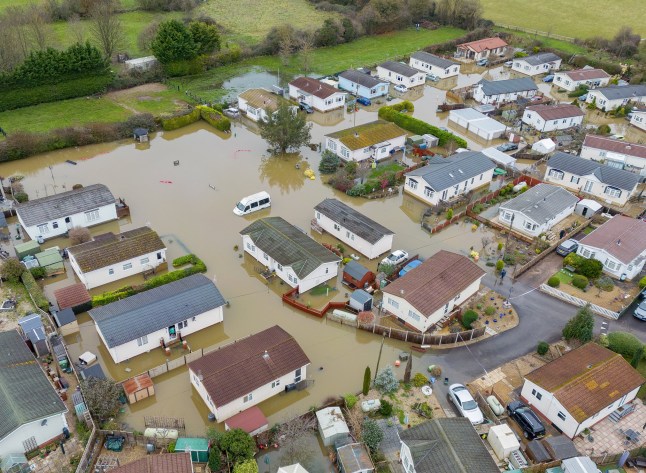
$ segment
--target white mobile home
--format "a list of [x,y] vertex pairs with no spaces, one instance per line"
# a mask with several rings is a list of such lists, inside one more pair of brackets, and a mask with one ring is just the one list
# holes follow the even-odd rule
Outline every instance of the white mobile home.
[[109,304],[91,309],[88,313],[94,322],[99,336],[115,363],[119,363],[152,350],[161,349],[167,345],[180,342],[183,338],[210,326],[223,321],[223,307],[226,303],[219,290],[211,280],[202,274],[195,274]]
[[494,81],[490,81],[483,79],[474,86],[473,93],[473,99],[480,103],[487,104],[500,105],[504,103],[516,101],[519,97],[532,98],[539,89],[531,78],[527,77],[525,78],[511,79]]
[[255,221],[240,232],[244,251],[265,266],[291,287],[298,287],[300,294],[337,276],[340,258],[308,236],[302,231],[280,217],[268,217]]
[[527,75],[532,76],[559,70],[562,60],[560,57],[553,53],[547,53],[541,53],[529,56],[517,58],[513,59],[512,70]]
[[409,61],[409,65],[414,68],[425,73],[434,75],[441,79],[443,79],[459,75],[460,63],[431,54],[424,51],[419,51],[412,54]]
[[277,325],[263,331],[215,350],[188,364],[190,382],[219,423],[273,396],[290,391],[307,378],[307,370],[310,360],[293,337]]
[[632,110],[630,118],[630,124],[646,132],[646,109],[644,110]]
[[583,144],[580,155],[583,158],[601,162],[610,166],[625,170],[646,176],[646,145],[639,144],[597,135],[586,135]]
[[39,238],[47,239],[66,234],[72,227],[89,227],[117,219],[116,200],[108,188],[100,183],[30,201],[15,206],[19,222],[31,239],[35,240]]
[[314,207],[314,215],[317,223],[327,232],[370,259],[374,259],[392,248],[394,234],[395,233],[336,199],[326,199]]
[[573,438],[588,428],[604,419],[620,407],[629,403],[635,398],[640,387],[646,381],[642,375],[636,370],[620,355],[595,343],[588,343],[527,374],[521,392],[521,397],[550,422],[568,437]]
[[350,69],[339,74],[339,88],[360,97],[371,99],[387,95],[389,90],[389,83],[372,76],[368,73]]
[[409,88],[417,86],[424,85],[426,80],[426,74],[414,68],[402,63],[393,61],[387,61],[377,66],[377,74],[380,79],[384,80],[396,85],[403,85]]
[[585,114],[579,107],[571,104],[557,104],[555,105],[539,105],[529,106],[525,108],[522,118],[523,123],[540,132],[547,132],[561,130],[581,126]]
[[606,111],[610,111],[627,104],[630,102],[636,104],[642,104],[646,103],[646,85],[640,84],[641,85],[613,86],[604,87],[591,90],[587,93],[586,102],[590,104],[594,103],[599,110]]
[[96,236],[92,241],[73,246],[68,249],[70,263],[77,276],[88,290],[126,277],[145,272],[152,271],[160,265],[166,262],[166,247],[155,231],[148,227],[142,227],[137,229],[124,232],[117,236],[111,233]]
[[569,71],[557,72],[554,77],[553,84],[567,91],[573,91],[583,84],[589,88],[602,87],[608,84],[611,76],[606,72],[604,70],[588,67],[582,69]]
[[425,332],[443,319],[450,316],[451,312],[477,292],[485,272],[467,257],[442,250],[437,253],[384,288],[383,308],[407,325],[421,332]]
[[616,215],[587,235],[580,240],[577,253],[586,258],[593,258],[603,263],[603,272],[618,279],[632,279],[639,276],[646,263],[646,222],[641,220],[620,215]]
[[446,158],[434,157],[428,160],[427,165],[409,172],[405,176],[404,191],[431,205],[437,205],[441,202],[447,202],[475,189],[487,185],[491,182],[496,164],[481,152],[465,151]]
[[372,122],[326,135],[325,148],[338,156],[342,160],[347,162],[354,161],[359,162],[367,160],[381,161],[390,157],[393,152],[404,149],[407,132],[393,123],[382,120]]
[[326,83],[309,77],[300,77],[289,82],[289,95],[292,99],[310,106],[316,110],[321,112],[325,112],[336,109],[345,107],[346,93],[341,91]]
[[561,187],[548,184],[541,183],[499,206],[499,220],[502,225],[508,226],[513,230],[533,238],[549,230],[555,225],[573,213],[578,200],[578,198]]
[[[238,95],[238,109],[250,119],[255,122],[267,120],[270,114],[274,113],[278,108],[281,103],[287,103],[287,101],[280,96],[273,93],[265,89],[259,88],[255,89],[249,89]],[[295,113],[299,107],[292,106],[291,108]]]

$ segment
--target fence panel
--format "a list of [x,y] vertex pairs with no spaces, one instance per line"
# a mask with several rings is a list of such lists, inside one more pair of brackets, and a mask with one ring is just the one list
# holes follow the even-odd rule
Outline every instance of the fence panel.
[[185,355],[186,362],[187,364],[200,358],[203,356],[203,352],[202,348],[192,352]]
[[582,299],[551,287],[543,283],[539,288],[541,291],[551,295],[573,305],[580,307],[587,305],[589,305],[591,310],[599,315],[609,318],[613,320],[617,320],[620,314]]
[[167,364],[163,364],[149,370],[148,371],[148,375],[152,378],[153,378],[162,374],[166,373],[168,370]]
[[441,335],[433,335],[425,334],[392,328],[374,324],[365,324],[357,323],[357,328],[366,331],[411,343],[422,345],[431,345],[437,346],[456,343],[462,341],[466,342],[480,337],[485,334],[485,328],[481,328],[460,332]]
[[185,356],[182,356],[182,357],[172,360],[167,361],[166,366],[167,364],[167,371],[168,371],[184,366],[186,363]]

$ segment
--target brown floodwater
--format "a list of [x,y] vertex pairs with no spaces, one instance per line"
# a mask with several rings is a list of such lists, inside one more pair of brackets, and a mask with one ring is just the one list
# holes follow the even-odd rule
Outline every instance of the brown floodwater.
[[[208,266],[207,276],[213,279],[231,306],[225,309],[223,323],[187,337],[192,349],[227,343],[277,324],[295,336],[311,360],[308,376],[312,383],[306,390],[279,395],[259,405],[272,423],[287,420],[332,396],[359,391],[365,367],[370,365],[374,371],[382,340],[377,336],[301,313],[283,304],[279,296],[287,287],[276,280],[267,286],[259,276],[254,262],[233,248],[240,243],[239,231],[256,218],[270,215],[279,216],[304,229],[309,229],[314,206],[326,197],[337,197],[395,232],[395,246],[427,258],[442,248],[468,255],[471,247],[480,249],[483,236],[491,236],[483,226],[473,232],[468,224],[457,224],[432,237],[420,228],[420,218],[427,206],[407,195],[398,195],[385,200],[351,198],[326,186],[318,173],[319,153],[303,147],[301,155],[269,156],[266,144],[256,133],[255,127],[236,122],[230,135],[221,134],[201,122],[179,130],[154,134],[148,147],[136,146],[131,140],[59,151],[0,165],[0,176],[23,175],[24,188],[32,197],[71,188],[75,184],[104,183],[116,196],[125,198],[131,209],[131,218],[96,227],[92,233],[125,230],[148,224],[158,232],[168,247],[169,260],[188,252],[196,253]],[[154,378],[156,395],[129,407],[123,419],[131,428],[143,430],[145,416],[182,417],[186,422],[188,434],[202,435],[207,424],[207,410],[190,385],[185,367]],[[73,358],[88,350],[98,354],[103,370],[116,380],[122,380],[163,363],[166,359],[160,348],[115,366],[101,342],[87,313],[79,317],[80,333],[65,337]],[[326,133],[377,119],[376,112],[363,110],[353,114],[339,113],[328,118],[313,116],[312,142],[322,142]],[[272,196],[272,208],[247,217],[236,217],[231,210],[240,198],[261,190],[267,190]],[[435,110],[445,91],[427,85],[424,95],[416,98],[416,116],[444,127],[446,116],[437,118]],[[407,344],[386,340],[380,367],[392,365],[401,351],[409,349]],[[341,300],[346,296],[338,278],[328,283],[337,289],[326,297],[303,295],[301,300],[316,306],[331,298]],[[70,273],[51,280],[46,293],[70,283],[74,276]],[[142,280],[136,277],[93,290],[95,294]],[[317,173],[315,181],[308,179],[302,174],[308,163]],[[66,247],[68,242],[61,238],[43,245]],[[330,235],[311,234],[320,241],[336,242]],[[174,359],[184,354],[180,348],[174,348],[169,358]],[[367,261],[362,257],[359,261],[374,269],[378,260]],[[478,150],[480,144],[470,140],[468,144]]]

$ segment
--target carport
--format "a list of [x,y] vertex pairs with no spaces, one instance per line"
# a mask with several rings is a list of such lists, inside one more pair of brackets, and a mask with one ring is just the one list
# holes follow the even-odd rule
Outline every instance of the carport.
[[506,129],[505,125],[471,108],[464,108],[466,109],[452,110],[449,114],[449,120],[455,123],[482,138],[486,140],[491,140],[502,136]]

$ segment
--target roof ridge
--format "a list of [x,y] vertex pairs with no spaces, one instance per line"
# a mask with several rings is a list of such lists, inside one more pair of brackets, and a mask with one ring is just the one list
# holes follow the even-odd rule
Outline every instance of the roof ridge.
[[607,358],[602,360],[595,364],[590,366],[587,371],[582,371],[576,375],[569,379],[565,381],[561,384],[553,388],[552,391],[555,394],[561,390],[591,373],[597,371],[597,369],[607,365],[610,361],[614,361],[618,356],[622,356],[617,353],[612,353],[612,355]]

